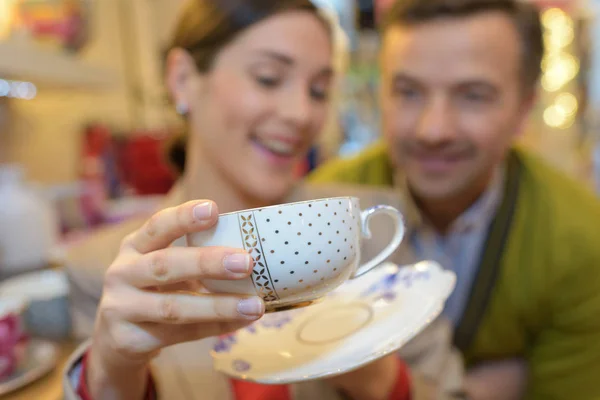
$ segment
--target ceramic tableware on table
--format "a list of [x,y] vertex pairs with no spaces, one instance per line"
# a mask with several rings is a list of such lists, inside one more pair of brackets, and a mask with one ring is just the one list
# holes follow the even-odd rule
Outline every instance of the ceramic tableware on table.
[[0,380],[0,398],[7,394],[20,389],[42,378],[52,371],[57,365],[59,353],[58,345],[50,341],[42,339],[30,339],[23,350],[21,359],[14,369],[11,374]]
[[310,307],[290,310],[266,315],[260,320],[248,327],[226,336],[221,337],[211,353],[215,369],[236,379],[269,384],[285,384],[329,377],[348,372],[398,350],[433,321],[442,311],[444,303],[454,289],[456,277],[453,272],[444,270],[438,263],[425,261],[418,264],[400,267],[390,263],[382,265],[360,279],[350,280],[326,296],[323,301]]
[[0,250],[0,279],[46,267],[53,257],[58,237],[58,223],[52,204],[43,197],[40,192],[33,184],[26,182],[24,169],[19,165],[12,165],[0,164]]
[[68,308],[68,286],[63,272],[47,270],[27,274],[8,279],[0,284],[0,397],[24,387],[40,379],[55,368],[58,360],[58,345],[49,339],[63,339],[69,336],[70,326]]
[[16,299],[4,298],[0,298],[0,381],[11,375],[23,360],[27,340],[25,336],[23,328],[22,315],[25,307],[25,303]]
[[[204,280],[203,284],[210,292],[258,295],[265,301],[267,312],[280,311],[312,304],[348,280],[364,275],[380,264],[395,251],[403,239],[404,227],[402,215],[394,208],[383,205],[370,208],[364,211],[360,209],[359,199],[351,197],[341,197],[300,202],[242,211],[220,215],[215,227],[207,231],[187,235],[188,246],[222,246],[246,249],[254,260],[254,268],[250,278],[238,281]],[[389,216],[395,224],[395,233],[390,243],[374,258],[360,266],[360,245],[363,238],[370,239],[369,220],[378,213]]]
[[24,326],[28,334],[35,337],[57,341],[68,339],[71,334],[71,319],[69,309],[69,286],[65,272],[61,270],[42,270],[21,275],[8,279],[0,283],[0,298],[11,298],[26,303],[22,314]]

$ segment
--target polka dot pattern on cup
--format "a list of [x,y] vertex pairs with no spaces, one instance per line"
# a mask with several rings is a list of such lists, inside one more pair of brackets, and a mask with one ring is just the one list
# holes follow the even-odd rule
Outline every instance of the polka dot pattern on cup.
[[254,269],[253,277],[256,288],[266,301],[272,297],[264,298],[263,293],[277,298],[285,291],[285,296],[308,289],[315,290],[338,279],[341,273],[349,274],[353,268],[345,268],[351,263],[356,265],[360,230],[360,206],[349,198],[320,200],[266,208],[253,212],[253,218],[260,244],[262,265]]

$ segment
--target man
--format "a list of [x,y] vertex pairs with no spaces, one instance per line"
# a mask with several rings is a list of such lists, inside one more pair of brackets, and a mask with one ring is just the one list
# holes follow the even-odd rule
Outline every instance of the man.
[[[407,262],[433,258],[457,273],[458,283],[443,312],[454,323],[454,343],[463,353],[472,383],[481,372],[477,365],[499,366],[516,358],[526,361],[528,368],[526,399],[600,399],[600,253],[600,204],[593,194],[515,145],[534,103],[543,50],[542,31],[537,10],[524,2],[508,0],[406,0],[397,2],[383,21],[381,102],[385,140],[355,158],[335,161],[317,170],[311,178],[312,182],[338,182],[395,187],[402,198],[408,229],[401,255]],[[485,398],[474,384],[468,391],[471,398]],[[501,386],[483,392],[503,391]]]

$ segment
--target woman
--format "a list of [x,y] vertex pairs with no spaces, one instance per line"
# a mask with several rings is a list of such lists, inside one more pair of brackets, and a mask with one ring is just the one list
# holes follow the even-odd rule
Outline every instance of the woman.
[[[210,338],[245,326],[261,317],[264,312],[264,303],[257,297],[175,294],[178,290],[197,291],[201,279],[240,279],[249,275],[253,261],[242,249],[169,247],[171,243],[179,244],[184,234],[209,228],[215,224],[218,213],[288,201],[294,182],[294,166],[304,156],[321,131],[328,112],[328,98],[334,75],[332,63],[332,32],[326,21],[308,0],[195,0],[188,3],[181,15],[167,63],[167,85],[178,110],[187,119],[189,134],[184,175],[165,203],[165,208],[145,222],[133,221],[101,234],[82,246],[70,260],[73,265],[85,265],[94,259],[101,271],[107,266],[91,342],[73,356],[65,386],[67,398],[102,399],[151,399],[155,392],[165,399],[193,398],[204,399],[285,399],[291,396],[290,387],[263,387],[228,381],[212,370],[208,353]],[[352,373],[329,381],[326,388],[335,396],[339,390],[356,399],[402,399],[408,396],[408,376],[403,364],[393,355]],[[72,280],[77,281],[79,272],[72,269]],[[315,396],[324,400],[328,395],[324,392]],[[95,284],[89,278],[82,286]]]

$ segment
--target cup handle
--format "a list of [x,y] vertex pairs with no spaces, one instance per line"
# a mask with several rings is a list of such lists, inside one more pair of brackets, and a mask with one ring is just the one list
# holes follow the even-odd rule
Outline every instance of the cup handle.
[[392,218],[396,227],[394,235],[391,241],[376,257],[357,268],[351,279],[357,278],[365,274],[386,260],[398,247],[402,241],[405,233],[405,227],[402,214],[396,209],[390,206],[384,205],[379,205],[361,212],[361,228],[363,238],[370,239],[372,236],[369,226],[369,222],[372,216],[379,213],[385,214]]

